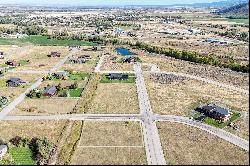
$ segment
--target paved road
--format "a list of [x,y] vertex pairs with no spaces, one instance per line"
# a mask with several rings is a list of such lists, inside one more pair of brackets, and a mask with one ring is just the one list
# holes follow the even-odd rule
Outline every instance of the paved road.
[[111,73],[129,73],[134,74],[136,72],[132,71],[115,71],[111,70],[113,71],[100,71],[98,72],[104,74]]
[[28,115],[24,116],[7,116],[4,120],[8,121],[25,120],[91,120],[94,121],[92,120],[102,121],[100,120],[109,121],[140,121],[140,115],[136,114],[132,115],[134,114],[64,114],[60,115],[36,115],[32,116]]
[[12,73],[19,73],[32,74],[47,74],[50,72],[48,71],[42,71],[28,70],[10,70],[7,72]]
[[137,63],[134,65],[134,69],[136,76],[136,82],[138,97],[139,101],[140,113],[142,120],[143,132],[144,136],[144,140],[146,151],[147,158],[149,166],[150,165],[166,165],[166,163],[163,152],[157,127],[155,122],[154,122],[152,118],[153,114],[150,104],[145,84],[141,68],[141,64]]
[[154,120],[159,121],[167,121],[181,123],[191,126],[196,127],[203,130],[208,132],[221,138],[232,143],[233,144],[238,146],[248,151],[249,151],[249,142],[237,136],[225,131],[225,130],[214,127],[203,123],[192,120],[188,119],[190,118],[178,116],[168,115],[162,116],[164,115],[156,115],[155,117],[154,115]]
[[109,57],[109,55],[102,55],[101,58],[100,58],[98,63],[96,67],[95,68],[94,72],[100,72],[101,70],[100,69],[103,63],[105,58]]
[[247,90],[240,88],[230,85],[222,83],[208,79],[192,75],[182,73],[170,72],[150,72],[153,73],[169,74],[177,75],[175,76],[180,76],[188,78],[197,80],[202,81],[207,83],[216,85],[220,87],[236,91],[247,94],[249,94],[249,90]]
[[[27,93],[28,93],[32,90],[38,87],[42,84],[42,78],[39,79],[26,90],[26,91],[21,94],[13,101],[11,103],[5,107],[3,109],[0,113],[0,120],[4,119],[5,116],[11,111],[20,103],[25,99]],[[73,55],[76,51],[75,48],[69,55],[65,57],[49,71],[51,72],[49,73],[53,73],[54,72],[62,66],[68,58],[69,57]]]

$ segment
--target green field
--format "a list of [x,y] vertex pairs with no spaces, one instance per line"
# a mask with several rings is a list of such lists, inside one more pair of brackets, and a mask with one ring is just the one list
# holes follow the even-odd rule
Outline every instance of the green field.
[[78,45],[83,46],[88,46],[97,45],[94,43],[86,41],[70,40],[63,40],[53,39],[49,39],[45,36],[30,36],[25,38],[19,39],[14,39],[0,38],[0,45],[23,45],[32,44],[36,45],[49,46],[53,45],[58,46]]
[[11,147],[9,150],[9,152],[11,155],[13,159],[17,165],[35,165],[36,163],[37,162],[33,159],[33,155],[31,150],[27,147]]
[[109,80],[106,76],[106,74],[103,74],[102,77],[101,81],[99,82],[104,83],[135,83],[135,75],[133,74],[128,74],[129,76],[128,80]]
[[89,77],[89,74],[88,73],[78,72],[76,73],[72,73],[69,75],[69,79],[72,80],[83,80],[86,78],[84,77]]
[[237,19],[223,18],[213,18],[208,20],[215,21],[225,21],[232,22],[240,24],[249,24],[249,19]]
[[77,88],[75,89],[69,89],[70,97],[81,97],[81,94],[83,90],[82,88]]

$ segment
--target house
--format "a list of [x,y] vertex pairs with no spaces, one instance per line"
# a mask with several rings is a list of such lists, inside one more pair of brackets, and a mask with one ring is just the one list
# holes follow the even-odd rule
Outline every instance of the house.
[[20,63],[19,63],[14,60],[9,60],[4,64],[8,64],[7,65],[15,67],[20,66]]
[[209,105],[205,105],[197,109],[200,112],[214,119],[219,120],[223,122],[224,122],[228,120],[229,120],[231,113],[230,111],[224,108],[218,106],[214,104],[207,104]]
[[118,73],[108,73],[110,74],[106,75],[106,79],[107,78],[111,80],[128,80],[128,74]]
[[43,95],[46,96],[50,96],[48,97],[55,96],[57,94],[57,90],[56,86],[52,85],[54,86],[47,86],[44,91]]
[[131,55],[123,57],[123,61],[126,62],[131,63],[132,62],[136,62],[137,61],[137,57],[133,56],[134,55]]
[[0,51],[0,59],[4,59],[4,52]]
[[100,46],[93,46],[92,49],[94,51],[101,51],[102,49],[102,47]]
[[52,74],[53,76],[59,79],[66,79],[69,75],[70,74],[66,71],[61,71],[63,72],[57,72]]
[[6,81],[7,86],[16,87],[21,85],[25,83],[24,81],[19,78],[10,78],[10,79]]
[[87,60],[90,60],[91,59],[90,55],[82,55],[77,58],[83,58]]
[[50,57],[60,57],[61,55],[61,53],[52,51],[49,55],[46,56]]
[[0,108],[1,108],[7,105],[8,101],[9,101],[7,97],[3,96],[0,96]]
[[8,148],[7,145],[0,145],[0,162],[2,160],[4,156],[7,152]]

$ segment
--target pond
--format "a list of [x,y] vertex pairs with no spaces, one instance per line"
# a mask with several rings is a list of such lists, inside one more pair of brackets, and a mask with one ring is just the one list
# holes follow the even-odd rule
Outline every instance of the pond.
[[131,55],[135,55],[127,49],[123,48],[116,48],[115,51],[116,49],[117,53],[123,56]]

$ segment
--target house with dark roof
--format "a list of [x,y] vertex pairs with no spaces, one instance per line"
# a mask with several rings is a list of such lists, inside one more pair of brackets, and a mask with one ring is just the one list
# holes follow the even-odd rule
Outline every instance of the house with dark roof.
[[15,77],[11,78],[6,81],[6,85],[9,86],[13,87],[17,87],[25,83],[25,81],[23,81],[23,80],[19,78],[13,78]]
[[198,108],[197,110],[202,113],[214,119],[219,120],[223,122],[224,122],[230,119],[231,114],[230,110],[223,108],[214,104],[209,104]]
[[111,80],[128,80],[128,76],[129,78],[128,74],[118,73],[108,73],[110,74],[106,75],[106,79],[107,78]]
[[48,97],[55,96],[57,94],[57,90],[56,86],[52,85],[54,86],[47,86],[44,91],[43,95],[46,96],[50,96]]
[[50,57],[60,57],[61,55],[61,53],[53,51],[47,56]]
[[5,64],[10,66],[14,66],[15,67],[20,66],[20,63],[16,62],[18,61],[12,60],[8,60]]

